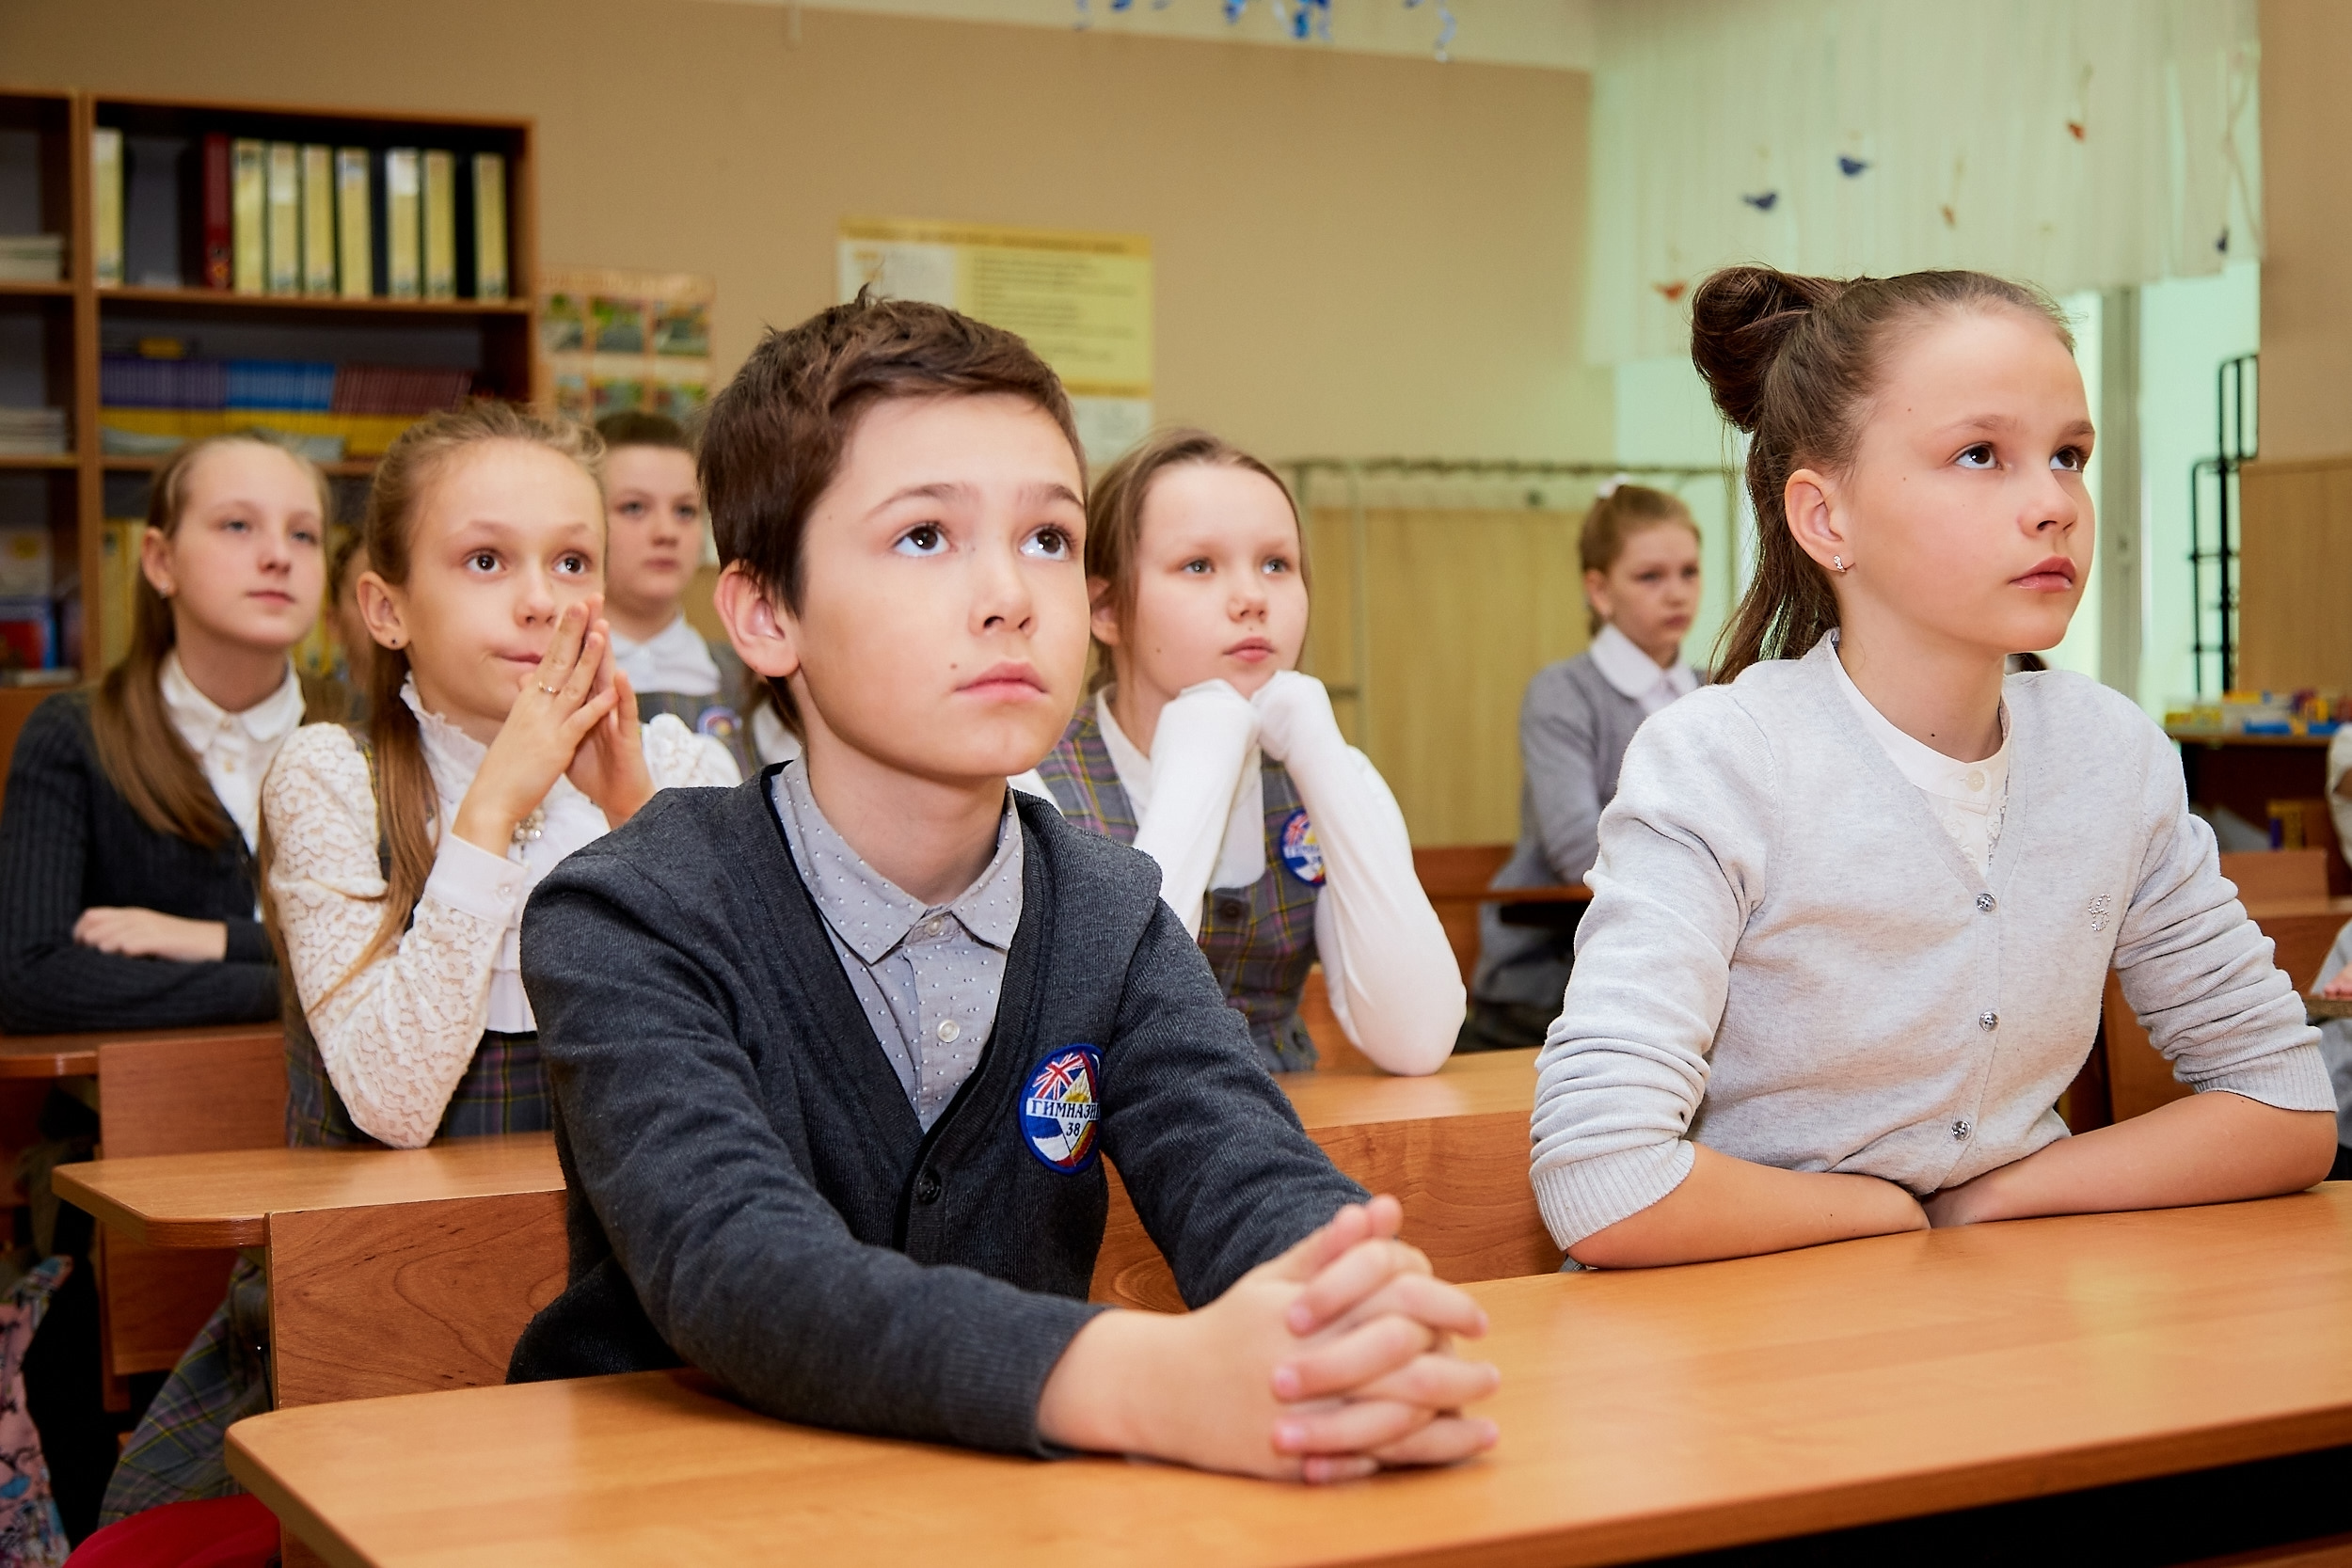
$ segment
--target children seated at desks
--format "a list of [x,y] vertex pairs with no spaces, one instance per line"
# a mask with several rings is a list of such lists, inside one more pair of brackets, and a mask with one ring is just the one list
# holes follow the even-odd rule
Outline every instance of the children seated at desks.
[[270,1020],[279,1012],[278,974],[258,910],[253,857],[262,780],[280,746],[308,717],[339,716],[341,700],[326,683],[304,683],[288,656],[317,618],[326,573],[326,483],[315,465],[258,436],[238,434],[184,446],[156,472],[141,546],[129,652],[95,688],[51,696],[29,718],[14,750],[0,834],[0,1026],[14,1034],[195,1026]]
[[605,611],[612,628],[614,661],[635,689],[641,721],[667,713],[724,747],[739,777],[755,770],[746,718],[749,677],[732,649],[702,639],[685,616],[680,603],[699,563],[705,515],[691,446],[679,424],[664,416],[631,410],[608,415],[596,425],[607,447],[603,466],[608,530]]
[[[1523,774],[1520,837],[1513,855],[1489,884],[1497,890],[1581,883],[1597,857],[1598,818],[1614,796],[1625,749],[1645,719],[1698,686],[1700,675],[1681,659],[1681,644],[1697,608],[1701,583],[1698,527],[1682,502],[1668,492],[1620,482],[1604,488],[1585,518],[1579,540],[1592,644],[1586,653],[1539,670],[1527,686],[1518,721]],[[1583,904],[1483,905],[1480,957],[1472,982],[1470,1010],[1457,1050],[1538,1047],[1561,1005]]]
[[1367,757],[1343,738],[1323,683],[1295,670],[1307,633],[1310,591],[1299,520],[1287,486],[1263,464],[1205,431],[1173,429],[1151,436],[1106,470],[1089,503],[1085,565],[1100,683],[1038,771],[1064,816],[1079,826],[1140,848],[1160,864],[1163,896],[1204,951],[1228,1002],[1245,1016],[1263,1064],[1274,1072],[1313,1068],[1318,1055],[1298,1011],[1309,971],[1321,959],[1334,1013],[1349,1040],[1387,1071],[1424,1075],[1444,1064],[1463,1018],[1463,984],[1449,942],[1414,872],[1408,830],[1391,792]]
[[[632,816],[658,787],[726,783],[726,759],[670,716],[641,726],[599,607],[604,526],[593,434],[488,402],[419,420],[391,445],[373,479],[358,597],[375,648],[368,723],[309,725],[285,742],[262,796],[268,832],[262,864],[296,1006],[288,1009],[289,1143],[420,1147],[437,1137],[545,1131],[549,1122],[532,1011],[517,970],[517,931],[525,896],[560,859]],[[105,1499],[108,1520],[163,1502],[233,1492],[220,1451],[228,1424],[268,1406],[266,1311],[259,1269],[240,1261],[226,1302],[183,1357],[135,1432]]]
[[[1362,1196],[1304,1133],[1142,855],[1078,829],[1006,782],[1044,756],[1076,705],[1087,651],[1085,467],[1062,387],[1020,339],[931,305],[859,300],[766,339],[711,408],[700,461],[725,568],[716,603],[737,649],[798,722],[805,756],[732,791],[667,794],[543,882],[524,921],[523,973],[540,1021],[570,1202],[571,1283],[522,1334],[509,1374],[520,1381],[693,1363],[758,1411],[804,1423],[1025,1453],[1117,1450],[1257,1475],[1328,1480],[1467,1456],[1492,1442],[1492,1427],[1457,1412],[1494,1386],[1493,1370],[1454,1358],[1444,1337],[1482,1329],[1478,1308],[1394,1238],[1395,1204]],[[1184,1316],[1104,1309],[1086,1303],[1107,1208],[1108,1158],[1195,1310]]]
[[[1532,1180],[1549,1228],[1580,1265],[1660,1264],[1765,1252],[1852,1237],[2023,1216],[2214,1203],[2294,1191],[2324,1178],[2335,1149],[2332,1096],[2298,997],[2219,871],[2211,831],[2190,814],[2175,751],[2130,699],[2070,673],[2003,673],[2006,656],[2060,641],[2092,560],[2093,515],[2084,475],[2094,435],[2064,319],[2043,294],[1979,274],[1949,271],[1841,283],[1740,267],[1712,276],[1693,296],[1693,356],[1726,419],[1752,436],[1747,477],[1758,525],[1757,572],[1726,636],[1722,681],[1656,714],[1636,732],[1607,814],[1565,1006],[1540,1055]],[[2053,1107],[2088,1055],[2108,969],[2192,1096],[2113,1126],[2071,1137]]]

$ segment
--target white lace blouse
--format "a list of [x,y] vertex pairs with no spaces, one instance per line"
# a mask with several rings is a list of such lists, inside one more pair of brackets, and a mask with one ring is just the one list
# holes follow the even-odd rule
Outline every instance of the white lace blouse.
[[[421,1147],[430,1140],[485,1029],[524,1033],[536,1027],[519,975],[519,923],[529,891],[565,855],[608,831],[603,814],[566,780],[559,779],[543,804],[539,833],[497,855],[445,832],[487,749],[417,705],[412,685],[402,695],[419,714],[427,762],[439,800],[437,857],[408,929],[398,942],[337,989],[377,928],[386,887],[378,861],[377,808],[368,762],[342,725],[307,725],[285,741],[262,793],[274,854],[269,879],[294,983],[330,1080],[360,1130],[393,1147]],[[708,746],[666,714],[644,725],[642,743],[656,788],[724,784]]]

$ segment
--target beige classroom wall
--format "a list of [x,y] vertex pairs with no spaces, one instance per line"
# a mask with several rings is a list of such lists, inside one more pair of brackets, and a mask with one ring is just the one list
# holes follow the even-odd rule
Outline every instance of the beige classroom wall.
[[1144,233],[1155,245],[1158,408],[1163,418],[1205,422],[1270,457],[1399,453],[1532,458],[1604,455],[1613,449],[1610,380],[1581,356],[1589,76],[1564,71],[882,16],[690,0],[0,0],[0,80],[99,89],[534,117],[539,127],[542,261],[709,273],[718,280],[717,358],[730,371],[767,324],[788,324],[834,301],[835,223],[845,215],[930,218]]
[[2352,7],[2336,0],[2262,0],[2262,150],[2265,234],[2261,283],[2260,461],[2244,475],[2238,685],[2250,688],[2352,689],[2352,644],[2342,608],[2352,601],[2352,99],[2344,87],[2352,71]]
[[[767,324],[789,324],[834,300],[835,223],[845,215],[929,218],[1146,233],[1156,254],[1156,403],[1161,419],[1204,423],[1272,459],[1393,455],[1605,461],[1613,450],[1612,379],[1581,356],[1590,77],[1579,71],[800,9],[764,6],[686,0],[420,0],[368,5],[296,0],[0,1],[0,80],[107,90],[535,118],[544,261],[697,272],[716,277],[718,365],[731,372]],[[1527,673],[1583,643],[1570,545],[1573,522],[1472,515],[1376,519],[1367,537],[1364,592],[1374,722],[1359,737],[1391,778],[1421,843],[1508,839],[1516,834],[1518,697]],[[1353,613],[1338,569],[1321,576],[1312,667],[1352,683]]]

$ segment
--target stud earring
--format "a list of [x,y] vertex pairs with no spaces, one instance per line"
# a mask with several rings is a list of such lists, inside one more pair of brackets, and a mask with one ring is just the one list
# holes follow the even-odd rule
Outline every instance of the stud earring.
[[1842,556],[1834,555],[1832,562],[1833,569],[1841,575],[1851,571],[1851,565],[1843,561]]

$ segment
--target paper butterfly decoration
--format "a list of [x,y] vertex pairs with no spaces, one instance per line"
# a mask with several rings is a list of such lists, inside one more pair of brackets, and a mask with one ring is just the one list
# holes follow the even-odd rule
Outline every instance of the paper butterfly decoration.
[[1779,193],[1775,190],[1752,195],[1741,195],[1740,199],[1759,212],[1768,213],[1773,210],[1779,198]]
[[1857,177],[1871,166],[1868,161],[1847,155],[1841,154],[1836,159],[1841,174],[1850,179]]
[[1655,283],[1651,286],[1670,304],[1677,304],[1689,288],[1687,280],[1677,279],[1671,281]]

